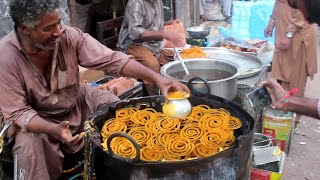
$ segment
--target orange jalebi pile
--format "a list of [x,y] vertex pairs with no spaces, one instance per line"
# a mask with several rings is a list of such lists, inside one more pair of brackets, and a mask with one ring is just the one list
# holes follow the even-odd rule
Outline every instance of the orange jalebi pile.
[[206,58],[207,56],[205,52],[199,47],[194,47],[187,49],[183,49],[181,52],[181,57],[184,59],[199,58]]
[[[234,130],[240,128],[242,124],[241,120],[236,117],[231,116],[227,110],[223,109],[212,109],[206,105],[194,106],[189,116],[182,119],[178,119],[170,118],[161,113],[149,108],[141,110],[134,108],[124,108],[116,111],[116,117],[106,121],[102,129],[101,133],[103,141],[102,145],[107,152],[107,147],[106,143],[107,139],[112,133],[121,132],[126,133],[134,139],[141,146],[141,159],[145,161],[169,161],[186,160],[195,158],[211,156],[231,146],[236,140],[234,134]],[[116,137],[111,142],[111,149],[118,155],[127,158],[132,158],[136,155],[136,151],[130,141],[122,137]]]

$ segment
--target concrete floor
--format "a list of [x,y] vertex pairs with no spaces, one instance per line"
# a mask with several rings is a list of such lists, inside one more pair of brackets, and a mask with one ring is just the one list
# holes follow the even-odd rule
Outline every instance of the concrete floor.
[[[308,117],[303,116],[298,126],[294,131],[292,138],[292,142],[291,146],[290,151],[286,159],[285,164],[283,175],[283,180],[320,180],[320,121],[316,119]],[[319,72],[312,81],[308,80],[306,90],[306,96],[312,98],[320,98],[320,76]],[[318,72],[320,71],[320,43],[318,43]],[[318,42],[320,42],[320,39],[318,35]]]

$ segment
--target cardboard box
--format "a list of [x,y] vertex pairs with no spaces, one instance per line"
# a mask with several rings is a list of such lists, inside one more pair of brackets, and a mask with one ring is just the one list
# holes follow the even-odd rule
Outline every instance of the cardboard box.
[[250,180],[280,180],[282,179],[282,175],[283,171],[285,158],[286,154],[285,152],[282,152],[279,164],[279,171],[275,172],[268,170],[262,169],[261,167],[257,167],[253,166],[251,169]]
[[281,150],[287,153],[288,154],[289,153],[291,136],[295,117],[295,114],[291,112],[285,113],[282,111],[278,111],[267,108],[263,111],[262,124],[262,133],[270,137],[274,146],[279,146]]

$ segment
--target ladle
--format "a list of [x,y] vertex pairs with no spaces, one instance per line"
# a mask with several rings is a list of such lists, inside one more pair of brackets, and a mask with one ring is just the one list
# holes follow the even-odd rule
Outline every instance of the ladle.
[[174,48],[176,54],[178,59],[181,63],[183,68],[187,75],[190,74],[185,64],[184,65],[184,61],[183,61],[181,56],[180,55],[179,50],[178,52],[177,48]]
[[263,65],[258,67],[250,68],[243,70],[242,73],[245,72],[256,71],[261,69],[262,68],[271,66],[271,64],[266,64],[268,65]]

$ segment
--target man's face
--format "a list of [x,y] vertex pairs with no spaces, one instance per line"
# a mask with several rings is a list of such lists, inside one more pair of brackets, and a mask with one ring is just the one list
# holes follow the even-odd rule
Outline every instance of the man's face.
[[30,31],[29,37],[33,46],[40,49],[45,50],[52,50],[55,48],[57,40],[58,40],[62,33],[61,30],[62,26],[61,21],[61,17],[58,11],[59,10],[56,10],[43,16],[38,24],[32,28],[30,28],[29,33]]

